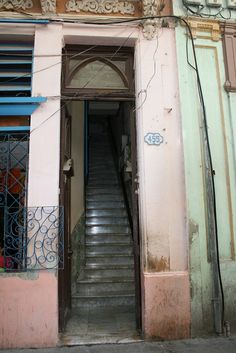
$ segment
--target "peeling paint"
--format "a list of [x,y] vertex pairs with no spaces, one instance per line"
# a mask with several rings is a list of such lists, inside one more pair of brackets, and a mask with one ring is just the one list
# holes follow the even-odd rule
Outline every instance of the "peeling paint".
[[194,220],[190,219],[189,220],[189,237],[191,245],[194,242],[198,236],[199,232],[199,227],[198,222],[197,224]]
[[160,272],[169,271],[170,269],[170,258],[168,257],[161,256],[161,258],[156,257],[148,253],[148,257],[147,262],[148,271],[153,272]]

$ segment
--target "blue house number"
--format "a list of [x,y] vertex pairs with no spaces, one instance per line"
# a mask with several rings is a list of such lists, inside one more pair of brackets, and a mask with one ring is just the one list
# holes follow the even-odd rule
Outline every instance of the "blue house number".
[[145,135],[144,140],[147,144],[151,145],[155,145],[159,146],[164,141],[163,136],[158,133],[152,133],[150,132]]

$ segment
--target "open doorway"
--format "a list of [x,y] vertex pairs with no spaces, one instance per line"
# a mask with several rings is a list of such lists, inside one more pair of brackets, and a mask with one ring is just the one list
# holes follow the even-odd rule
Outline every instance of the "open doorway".
[[73,176],[71,180],[71,226],[70,249],[74,250],[71,260],[71,312],[64,330],[65,335],[80,342],[87,343],[107,341],[114,339],[130,339],[137,336],[137,312],[139,312],[137,294],[139,284],[135,278],[135,248],[137,240],[133,236],[134,227],[133,220],[137,218],[137,209],[133,207],[132,188],[132,149],[131,142],[133,133],[132,128],[132,114],[133,106],[132,102],[112,102],[79,101],[68,104],[68,113],[71,117],[71,158],[73,162]]
[[[137,332],[140,328],[140,282],[137,187],[135,123],[133,98],[133,80],[129,79],[132,57],[127,49],[115,57],[109,50],[100,48],[90,57],[71,64],[71,73],[66,76],[64,94],[69,94],[72,98],[63,105],[64,114],[62,118],[61,175],[61,199],[65,208],[65,269],[61,272],[59,282],[60,322],[61,329],[64,333],[64,342],[68,344],[81,344],[101,342],[110,342],[137,337]],[[78,101],[75,97],[78,93],[86,99]],[[104,71],[102,80],[96,77]],[[92,70],[97,75],[92,75]],[[109,100],[105,99],[108,94]]]

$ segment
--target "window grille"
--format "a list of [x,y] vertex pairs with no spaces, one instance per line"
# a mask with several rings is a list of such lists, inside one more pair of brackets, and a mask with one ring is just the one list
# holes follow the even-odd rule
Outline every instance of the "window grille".
[[[23,223],[22,215],[22,211],[26,205],[27,199],[28,160],[29,134],[26,132],[18,133],[20,132],[1,132],[0,135],[0,242],[2,261],[8,258],[8,264],[4,263],[2,267],[6,267],[15,269],[22,268],[24,264],[22,262],[24,258],[24,254],[17,251],[21,248],[24,241],[24,234],[19,234],[19,223]],[[20,216],[16,219],[13,215],[17,213]],[[12,259],[10,265],[10,259]]]
[[0,132],[0,252],[0,272],[5,271],[21,271],[30,270],[63,268],[64,263],[63,228],[64,215],[62,207],[54,206],[27,207],[27,191],[29,140],[29,134],[26,132],[16,132]]

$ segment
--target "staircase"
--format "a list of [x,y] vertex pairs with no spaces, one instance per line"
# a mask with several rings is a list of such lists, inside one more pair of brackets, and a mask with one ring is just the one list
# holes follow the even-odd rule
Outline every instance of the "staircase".
[[135,295],[134,288],[134,264],[131,233],[122,190],[115,167],[106,120],[100,118],[95,120],[90,124],[89,173],[89,178],[86,190],[86,247],[84,275],[83,279],[79,279],[77,283],[77,293],[72,297],[74,307],[84,308],[89,307],[100,308],[111,307],[134,308]]

